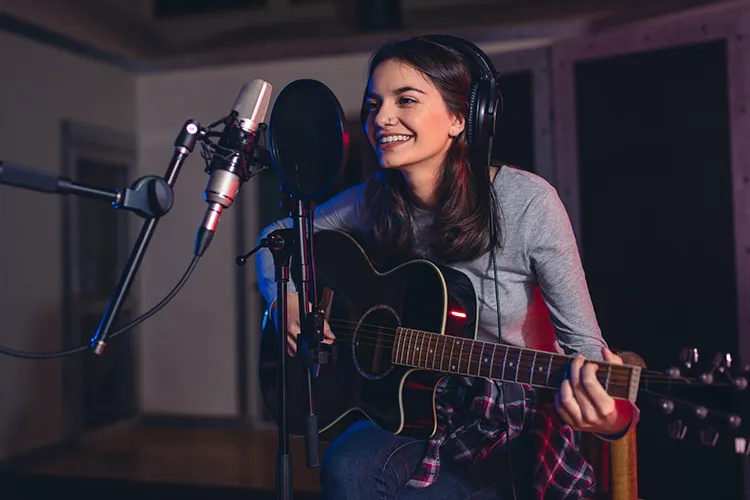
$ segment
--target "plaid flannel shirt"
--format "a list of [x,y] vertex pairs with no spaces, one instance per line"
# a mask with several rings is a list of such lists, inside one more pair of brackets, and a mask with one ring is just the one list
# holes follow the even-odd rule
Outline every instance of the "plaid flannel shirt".
[[[472,462],[482,460],[497,446],[505,445],[507,440],[517,438],[527,424],[535,459],[533,464],[532,485],[533,499],[587,498],[594,493],[595,483],[594,471],[578,450],[576,433],[560,419],[551,402],[543,403],[537,399],[533,387],[519,384],[504,384],[505,398],[498,383],[458,377],[444,379],[438,391],[437,406],[438,430],[429,441],[426,454],[419,468],[408,483],[410,487],[423,488],[433,484],[437,479],[440,469],[440,452],[443,447],[456,462]],[[459,414],[468,412],[468,418],[461,418]],[[504,407],[507,402],[507,424]]]

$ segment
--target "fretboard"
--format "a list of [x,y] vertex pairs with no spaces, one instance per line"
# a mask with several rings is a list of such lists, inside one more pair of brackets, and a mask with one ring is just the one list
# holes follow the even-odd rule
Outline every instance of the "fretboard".
[[[568,365],[573,358],[565,355],[462,338],[403,328],[398,328],[391,360],[394,364],[458,375],[507,382],[515,382],[543,388],[557,389],[565,378]],[[600,366],[595,375],[611,397],[635,401],[640,380],[640,367],[588,360]]]

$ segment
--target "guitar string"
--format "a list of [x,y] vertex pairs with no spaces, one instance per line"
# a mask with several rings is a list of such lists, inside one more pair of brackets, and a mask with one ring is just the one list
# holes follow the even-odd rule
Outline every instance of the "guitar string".
[[[359,345],[367,347],[377,347],[392,348],[395,343],[388,340],[378,343],[378,338],[388,337],[392,335],[379,332],[360,329],[357,333],[340,332],[336,334],[336,340],[343,343],[353,343],[355,335],[359,339]],[[736,387],[731,383],[720,383],[706,384],[697,379],[691,379],[687,377],[674,378],[659,372],[642,371],[642,379],[666,385],[690,385],[702,387]],[[611,384],[626,385],[630,380],[630,372],[627,366],[612,365],[615,370],[610,373],[609,380]],[[455,360],[459,367],[464,361],[468,367],[472,361],[479,363],[474,355],[476,351],[472,352],[468,351],[452,357],[442,352],[440,361],[441,365],[446,360]],[[531,369],[532,363],[525,363],[523,359],[517,371],[527,371]],[[571,358],[560,354],[537,351],[544,355],[551,355],[563,358]],[[597,378],[606,379],[606,372],[597,370]],[[519,347],[496,344],[505,347],[520,349]],[[360,334],[364,333],[374,333],[373,337]],[[502,365],[492,364],[493,367]],[[448,370],[447,373],[455,373]]]
[[[360,333],[370,333],[375,335],[369,339],[378,338],[395,338],[397,333],[388,333],[383,330],[389,330],[393,332],[397,332],[400,327],[389,327],[378,325],[363,323],[343,319],[329,318],[329,324],[334,326],[340,325],[347,328],[355,329],[358,324],[360,327],[357,332],[350,335],[356,335],[362,338],[367,338]],[[719,383],[706,384],[697,378],[692,379],[688,377],[674,377],[655,370],[642,370],[640,377],[654,381],[660,380],[664,383],[678,385],[693,385],[709,387],[735,386],[731,383],[727,383],[723,384]],[[551,354],[565,358],[572,359],[571,357],[556,353]],[[629,373],[625,373],[620,375],[629,380]],[[411,330],[415,332],[422,332],[421,330],[403,328],[406,330]],[[372,327],[378,330],[371,330],[361,327]],[[466,360],[471,358],[460,358],[460,361]],[[423,332],[432,335],[437,335],[430,332]],[[471,352],[466,354],[471,357]]]
[[[398,332],[396,328],[344,320],[331,319],[328,321],[331,326],[338,325],[352,331],[340,331],[336,333],[336,340],[343,343],[352,343],[357,336],[361,346],[393,348],[398,333],[387,333],[382,330]],[[697,379],[692,380],[687,377],[672,377],[663,373],[649,370],[642,370],[642,379],[637,390],[638,394],[644,394],[651,399],[662,399],[667,397],[675,404],[696,408],[696,405],[670,395],[652,390],[653,386],[667,386],[667,390],[674,386],[686,385],[709,388],[735,388],[733,383],[720,383],[706,384]],[[455,361],[458,368],[455,372],[441,369],[445,373],[481,378],[479,356],[475,356],[475,345],[465,353],[460,352],[458,358],[442,352],[439,360],[433,355],[433,368],[438,361],[441,367],[446,360]],[[630,373],[619,370],[609,373],[609,382],[611,386],[627,387],[630,380]],[[727,419],[731,414],[705,408],[709,415]],[[532,363],[527,364],[522,361],[516,368],[516,372],[531,371]],[[504,366],[493,361],[487,373],[490,377],[494,368]],[[472,360],[477,364],[477,374],[472,374],[469,370]],[[606,377],[606,373],[597,370],[597,378],[601,383]],[[424,367],[420,366],[421,360],[421,355],[415,364],[417,368],[430,368],[426,359]],[[412,330],[413,333],[421,333],[431,336],[438,335],[433,333],[420,330]],[[549,353],[542,351],[537,351],[543,354],[548,354],[570,359],[570,357],[556,353]],[[460,373],[461,362],[466,362],[466,373]],[[496,344],[485,345],[501,345],[501,347],[522,349],[519,347]],[[528,385],[534,385],[534,377],[532,373]],[[404,328],[402,336],[410,334],[405,330],[411,330]],[[437,339],[446,337],[439,335]],[[503,375],[506,368],[502,367]],[[357,324],[361,327],[356,330]],[[373,335],[361,335],[364,333]],[[618,368],[616,364],[612,367]]]
[[[644,394],[653,400],[658,398],[660,403],[662,399],[667,398],[675,404],[685,406],[694,409],[699,406],[664,392],[658,392],[652,389],[654,385],[658,386],[667,385],[670,387],[676,384],[671,381],[666,383],[657,381],[655,384],[653,380],[646,378],[642,380],[637,389],[638,394]],[[490,377],[483,377],[479,371],[475,374],[454,372],[442,369],[439,371],[449,374],[463,376],[483,378],[491,378],[492,370],[497,366],[503,366],[493,363],[490,368],[490,371],[486,374]],[[708,413],[705,419],[712,415],[727,419],[734,414],[726,413],[704,407]],[[534,383],[533,374],[529,381],[519,381],[516,383],[546,388],[551,388],[551,386],[544,384]],[[619,388],[627,387],[630,378],[626,377],[626,379],[618,381],[623,383]],[[710,387],[734,387],[729,385],[714,384]],[[445,354],[443,354],[439,364],[446,359]],[[418,365],[415,367],[429,369],[430,367],[426,365],[422,367]],[[610,378],[610,383],[613,384],[615,379]],[[455,365],[460,367],[460,362]],[[469,363],[473,358],[468,359]],[[704,384],[703,387],[709,387]],[[373,346],[376,344],[368,344]],[[453,358],[448,357],[449,360]],[[466,360],[467,358],[461,359]]]
[[[698,405],[686,401],[668,394],[659,392],[652,390],[652,386],[661,386],[666,385],[668,388],[684,384],[685,382],[690,383],[688,379],[682,380],[668,377],[667,380],[660,380],[657,378],[647,376],[642,378],[637,389],[638,394],[644,394],[652,400],[658,398],[660,399],[667,398],[675,404],[689,407],[695,409]],[[460,367],[462,361],[467,363],[467,373],[453,372],[449,370],[439,370],[448,374],[484,378],[479,371],[479,363],[475,357],[472,357],[473,352],[467,352],[467,357],[462,356],[457,360],[449,354],[442,353],[439,362],[441,367],[445,359],[457,361],[455,366]],[[619,388],[628,387],[630,375],[625,373],[617,374],[611,372],[609,380],[611,385],[619,384]],[[734,414],[728,413],[724,413],[704,407],[708,413],[707,417],[711,415],[727,419]],[[700,383],[699,387],[714,388],[734,388],[733,384],[714,383],[709,385]],[[350,335],[339,333],[335,339],[344,343],[352,343],[355,334]],[[547,384],[534,384],[534,377],[532,373],[529,382],[520,381],[517,383],[550,388]],[[385,344],[381,343],[361,342],[360,345],[377,347],[378,345],[382,347],[389,347]],[[530,371],[532,366],[522,363],[518,365],[517,371]],[[468,371],[472,361],[477,362],[477,374],[473,374]],[[487,374],[491,377],[493,371],[495,367],[501,367],[502,365],[493,362]],[[419,361],[415,364],[417,368],[430,368],[426,362],[425,366],[419,366]],[[601,383],[602,381],[599,376],[603,372],[597,372],[597,377]],[[363,337],[362,338],[368,340],[373,340],[373,337]],[[433,358],[433,366],[439,361]],[[543,354],[557,354],[538,351]]]
[[[730,383],[722,383],[706,384],[697,379],[692,380],[687,377],[672,377],[668,375],[653,371],[642,371],[642,378],[654,380],[662,379],[663,383],[679,385],[682,384],[693,384],[702,386],[719,387],[729,387],[734,385]],[[368,341],[377,340],[378,337],[388,337],[388,334],[378,335],[379,332],[375,332],[364,330],[359,331],[372,333],[376,334],[372,338],[359,333],[353,334],[341,332],[336,336],[337,340],[346,340],[348,344],[353,341],[354,336],[360,337],[360,345],[365,346],[380,346],[388,348],[396,344],[387,340],[378,344],[367,342]],[[621,379],[625,381],[629,381],[630,375],[629,369],[624,365],[620,371],[618,365],[612,365],[617,371],[610,374],[610,380],[616,380]],[[465,357],[463,353],[455,360],[459,363],[463,361],[470,362],[474,360],[472,352],[467,351]],[[561,354],[538,351],[543,354],[550,354],[564,358],[570,358]],[[522,361],[521,366],[525,369],[531,369],[531,364],[527,365]],[[518,347],[501,345],[501,347],[507,347],[519,349]],[[624,370],[629,370],[625,373],[616,373]],[[447,359],[452,359],[449,355]]]
[[[697,378],[683,377],[674,377],[655,370],[641,370],[641,377],[656,380],[660,379],[668,383],[685,384],[692,384],[704,386],[717,387],[717,383],[711,384],[705,384]],[[371,330],[368,328],[360,328],[356,333],[342,332],[345,335],[360,336],[369,340],[380,338],[395,338],[398,333],[386,333],[381,330],[388,330],[397,331],[397,328],[366,324],[362,322],[361,326],[378,328],[380,330]],[[332,319],[328,323],[334,326],[338,324],[347,328],[354,328],[350,325],[357,325],[357,322],[344,320]],[[573,359],[569,356],[556,353],[549,353],[542,351],[537,351],[546,354],[551,354],[564,358]],[[373,338],[361,335],[359,332],[374,334]],[[497,344],[506,347],[521,349],[520,347]],[[628,379],[630,376],[629,372],[621,375]],[[430,332],[423,332],[429,335],[438,335]],[[422,333],[421,329],[412,331]],[[732,386],[732,383],[726,383],[726,386]],[[381,344],[387,348],[389,344]],[[336,334],[336,338],[339,339],[339,334]],[[460,360],[464,360],[468,358],[460,358]],[[467,353],[469,357],[472,353]]]

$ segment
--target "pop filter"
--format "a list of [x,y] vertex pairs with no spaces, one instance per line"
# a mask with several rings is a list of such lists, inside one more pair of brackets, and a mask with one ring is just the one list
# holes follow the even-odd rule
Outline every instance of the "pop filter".
[[310,79],[301,79],[288,84],[278,96],[272,109],[268,131],[269,148],[273,166],[284,189],[299,199],[314,200],[323,197],[341,175],[348,155],[349,138],[341,105],[331,90],[321,82]]

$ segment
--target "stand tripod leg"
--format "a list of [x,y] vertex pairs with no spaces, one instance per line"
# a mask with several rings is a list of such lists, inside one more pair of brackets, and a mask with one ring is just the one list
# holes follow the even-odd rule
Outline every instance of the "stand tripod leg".
[[287,337],[286,325],[287,307],[286,301],[287,285],[286,281],[279,281],[277,287],[277,332],[279,332],[278,347],[278,377],[279,385],[278,396],[279,400],[278,405],[280,411],[279,422],[278,444],[279,448],[277,455],[276,486],[277,500],[291,500],[293,496],[292,460],[289,448],[288,423],[286,400],[287,394],[287,368],[286,359]]
[[292,462],[289,445],[287,402],[287,336],[287,285],[290,275],[290,263],[294,246],[294,234],[289,230],[277,230],[267,236],[266,243],[274,258],[275,270],[275,280],[277,284],[277,314],[276,319],[278,370],[277,374],[279,419],[278,426],[278,449],[276,465],[276,500],[292,500],[293,494]]

